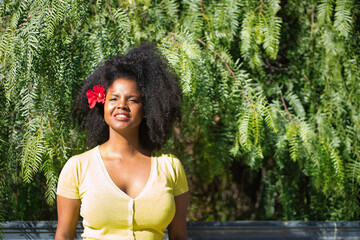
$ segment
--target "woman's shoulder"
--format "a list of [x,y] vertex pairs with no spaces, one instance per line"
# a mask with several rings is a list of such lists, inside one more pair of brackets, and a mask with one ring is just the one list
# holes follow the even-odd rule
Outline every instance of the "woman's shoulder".
[[96,157],[98,150],[98,146],[97,146],[93,148],[77,155],[74,156],[78,158],[81,159],[88,159]]
[[60,177],[69,176],[75,176],[79,179],[83,178],[88,170],[93,166],[95,165],[91,163],[96,159],[97,154],[96,151],[97,151],[97,147],[94,148],[80,154],[75,155],[70,158],[65,164],[62,169],[60,175]]
[[163,154],[158,154],[154,157],[157,159],[157,163],[161,166],[159,167],[165,168],[168,170],[174,171],[175,170],[179,168],[182,168],[182,164],[180,160],[174,155],[170,153],[161,153]]
[[91,149],[79,154],[73,156],[68,160],[66,164],[77,165],[86,165],[92,161],[92,160],[96,158],[98,149],[98,147],[95,147]]
[[169,163],[173,165],[175,163],[180,162],[180,160],[174,155],[170,153],[160,153],[159,155],[159,153],[153,156],[158,159],[159,162]]
[[176,195],[178,195],[188,190],[186,175],[183,167],[180,161],[177,157],[172,154],[162,154],[157,156],[157,161],[159,166],[158,168],[166,177],[166,179],[171,180],[169,181],[173,183],[174,193]]

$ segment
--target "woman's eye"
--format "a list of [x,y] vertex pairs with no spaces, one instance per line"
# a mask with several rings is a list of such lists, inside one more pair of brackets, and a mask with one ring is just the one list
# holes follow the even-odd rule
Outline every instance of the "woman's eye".
[[115,101],[117,99],[115,98],[111,98],[110,101]]
[[131,99],[129,100],[130,102],[139,103],[139,101],[135,99]]

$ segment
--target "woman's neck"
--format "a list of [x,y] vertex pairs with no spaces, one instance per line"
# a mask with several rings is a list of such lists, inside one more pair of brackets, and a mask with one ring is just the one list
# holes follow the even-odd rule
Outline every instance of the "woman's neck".
[[147,151],[141,146],[138,133],[126,134],[120,134],[116,132],[112,132],[110,129],[109,140],[100,146],[101,149],[104,154],[108,155],[108,157],[113,158],[131,159],[132,157],[137,155],[140,154],[148,156],[150,156],[150,152]]

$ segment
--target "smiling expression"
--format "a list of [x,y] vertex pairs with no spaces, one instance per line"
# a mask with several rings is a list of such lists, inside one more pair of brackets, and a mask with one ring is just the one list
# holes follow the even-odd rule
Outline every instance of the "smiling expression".
[[104,106],[104,117],[105,121],[109,126],[111,131],[113,130],[119,133],[123,131],[132,129],[133,130],[138,131],[139,127],[144,115],[143,106],[143,100],[140,92],[137,86],[135,81],[130,80],[121,78],[114,81],[112,85],[108,89],[106,94],[106,98]]

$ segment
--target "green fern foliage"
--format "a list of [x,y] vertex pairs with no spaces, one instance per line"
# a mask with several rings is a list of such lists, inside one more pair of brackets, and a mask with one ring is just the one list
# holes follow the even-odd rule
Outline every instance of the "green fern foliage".
[[319,5],[317,7],[318,12],[318,16],[319,24],[326,24],[324,23],[331,24],[332,22],[332,17],[334,9],[334,0],[321,0]]
[[[85,135],[70,118],[72,102],[82,81],[105,59],[127,51],[130,47],[141,42],[155,42],[178,76],[183,95],[183,120],[175,126],[172,138],[163,151],[171,151],[181,159],[187,172],[192,193],[189,220],[241,220],[245,219],[322,220],[354,220],[360,218],[360,209],[358,189],[360,185],[360,61],[359,34],[360,4],[353,0],[288,1],[270,0],[211,0],[207,1],[177,0],[150,0],[128,1],[106,0],[89,1],[71,0],[31,0],[18,1],[2,0],[0,6],[0,103],[3,107],[0,116],[0,193],[0,203],[8,220],[34,220],[43,213],[28,212],[31,192],[43,192],[42,198],[51,204],[55,199],[58,174],[70,156],[85,151]],[[55,216],[53,207],[49,205],[48,216]],[[8,186],[15,186],[20,190],[14,191]]]
[[280,18],[273,15],[266,18],[264,17],[260,20],[262,20],[262,25],[261,23],[263,34],[263,46],[265,50],[265,52],[271,57],[269,58],[275,59],[277,55],[278,51],[279,42],[281,25],[281,20]]
[[344,0],[346,1],[337,0],[336,2],[335,13],[334,28],[338,31],[340,35],[346,38],[350,34],[352,27],[352,23],[351,6],[353,6],[353,1],[351,0]]
[[261,63],[259,48],[262,45],[267,55],[272,59],[276,58],[278,51],[281,27],[281,23],[282,21],[280,17],[276,16],[277,12],[281,9],[280,5],[280,1],[275,0],[271,1],[260,1],[260,5],[252,4],[252,1],[248,1],[247,7],[249,8],[243,19],[241,35],[241,50],[243,57],[249,61],[251,68],[259,67]]

